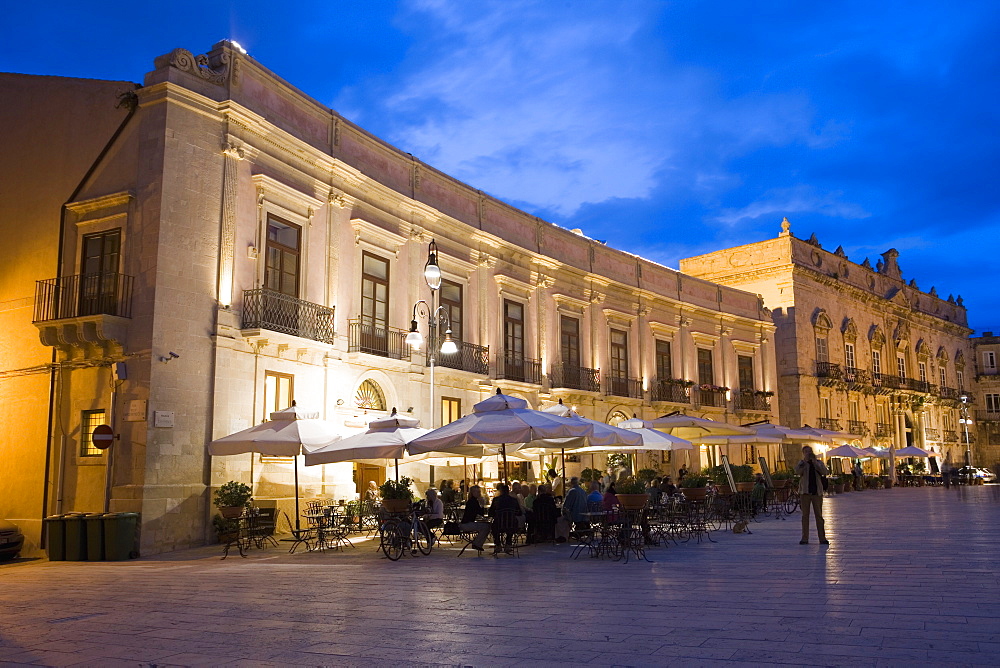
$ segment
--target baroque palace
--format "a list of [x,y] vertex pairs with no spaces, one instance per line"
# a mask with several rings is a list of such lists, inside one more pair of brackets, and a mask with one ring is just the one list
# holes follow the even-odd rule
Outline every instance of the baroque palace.
[[[678,411],[737,424],[768,421],[848,431],[867,443],[923,446],[959,460],[976,439],[960,437],[961,395],[995,372],[996,338],[981,338],[982,360],[975,360],[961,299],[943,299],[903,282],[894,250],[875,268],[791,235],[787,223],[778,238],[682,261],[680,273],[514,209],[388,145],[291,86],[225,40],[198,57],[181,48],[156,59],[143,84],[1,74],[0,140],[8,158],[0,167],[0,222],[7,261],[0,273],[0,395],[7,417],[0,425],[0,515],[25,528],[29,551],[41,543],[42,518],[53,513],[100,510],[107,495],[112,511],[141,511],[141,547],[146,554],[203,544],[211,537],[210,491],[230,479],[252,482],[256,496],[289,508],[294,490],[291,458],[209,457],[206,443],[259,422],[295,401],[351,434],[395,408],[434,428],[465,414],[499,387],[541,409],[562,400],[586,417],[613,423],[633,415],[648,418]],[[387,472],[375,465],[346,463],[299,468],[302,496],[349,497]],[[762,454],[774,469],[794,454],[769,445],[753,450],[705,445],[647,462],[667,473],[716,461],[721,453],[740,464]],[[405,471],[424,485],[442,478],[461,478],[463,469],[416,464]],[[112,425],[117,438],[111,450],[96,449],[89,438],[100,424]],[[431,251],[444,274],[433,294],[422,276]],[[430,344],[415,352],[404,341],[414,323]],[[453,355],[428,354],[447,336],[459,347]],[[994,420],[1000,413],[998,389],[980,414]]]
[[[457,418],[499,387],[541,409],[561,399],[587,417],[613,422],[635,415],[648,418],[679,410],[737,424],[778,418],[776,362],[771,314],[756,294],[671,270],[524,213],[455,180],[371,135],[297,90],[226,41],[200,57],[180,48],[158,58],[142,84],[3,74],[2,138],[9,157],[0,174],[8,195],[0,203],[7,261],[0,277],[0,393],[7,411],[0,444],[6,470],[0,483],[0,514],[23,526],[33,547],[41,540],[41,518],[52,513],[99,510],[109,489],[111,511],[141,511],[141,547],[146,554],[203,544],[210,538],[210,490],[228,479],[253,481],[256,496],[288,508],[293,492],[293,466],[289,458],[209,457],[206,443],[259,422],[294,401],[353,433],[394,407],[433,427]],[[386,470],[366,465],[331,464],[299,469],[302,496],[348,496]],[[460,350],[430,366],[426,351],[414,352],[403,342],[413,320],[435,348],[445,328]],[[717,445],[656,461],[663,471],[700,466],[720,453]],[[421,275],[432,247],[444,275],[435,299]],[[460,470],[410,464],[418,481],[461,477]],[[111,450],[94,449],[90,437],[97,425],[108,423],[118,436]],[[776,448],[766,454],[777,466]]]

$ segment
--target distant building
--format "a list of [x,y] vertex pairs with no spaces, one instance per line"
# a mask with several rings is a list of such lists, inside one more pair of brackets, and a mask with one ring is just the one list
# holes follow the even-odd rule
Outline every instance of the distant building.
[[990,331],[972,339],[975,350],[977,392],[971,397],[969,417],[973,422],[969,434],[975,441],[975,466],[989,466],[996,474],[1000,469],[1000,372],[997,367],[1000,363],[1000,338]]
[[961,297],[939,298],[935,287],[925,292],[903,278],[894,248],[885,252],[874,268],[867,257],[862,263],[851,262],[840,246],[833,252],[823,249],[814,236],[807,241],[793,236],[786,218],[778,237],[682,260],[681,272],[761,294],[777,325],[776,340],[781,423],[793,427],[808,425],[857,435],[860,444],[900,447],[916,445],[961,463],[965,450],[960,427],[960,396],[974,387],[971,334]]
[[[111,509],[142,512],[142,546],[146,554],[202,544],[211,537],[211,488],[230,479],[253,481],[256,499],[291,510],[292,461],[244,456],[210,458],[205,446],[212,439],[249,427],[296,400],[352,433],[395,407],[432,426],[457,418],[499,387],[539,408],[562,399],[585,415],[605,422],[682,410],[736,423],[777,417],[774,324],[755,294],[687,276],[538,219],[471,188],[372,136],[297,90],[225,41],[202,57],[180,49],[160,57],[135,93],[134,113],[114,108],[115,94],[136,88],[127,84],[13,76],[0,80],[3,100],[26,88],[41,91],[4,122],[5,151],[19,159],[3,166],[4,202],[53,186],[26,206],[1,209],[0,223],[10,260],[1,271],[4,326],[0,383],[5,401],[0,514],[26,525],[37,546],[43,513],[100,510],[109,455],[91,445],[89,435],[97,424],[110,423],[121,437],[112,448]],[[448,327],[460,353],[438,357],[432,397],[426,345],[416,353],[404,343],[418,300],[433,301],[421,271],[434,240],[444,276],[439,296],[447,315],[433,341]],[[344,498],[387,473],[375,464],[333,464],[299,469],[302,496]],[[463,476],[459,457],[447,467],[410,466],[421,483]],[[697,450],[681,458],[648,460],[667,471],[707,463],[710,452]],[[424,313],[415,317],[425,338],[431,333]],[[777,448],[759,452],[775,463]],[[65,127],[84,133],[80,142]]]

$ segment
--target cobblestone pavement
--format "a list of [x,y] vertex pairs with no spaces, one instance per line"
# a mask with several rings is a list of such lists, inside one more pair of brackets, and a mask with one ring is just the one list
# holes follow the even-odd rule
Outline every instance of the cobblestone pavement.
[[288,553],[275,548],[221,561],[217,546],[121,563],[32,562],[0,566],[0,665],[307,665],[362,666],[425,664],[474,665],[553,664],[638,665],[750,663],[818,665],[1000,664],[1000,603],[996,529],[1000,520],[1000,486],[952,489],[910,488],[845,494],[826,501],[830,546],[799,545],[799,516],[751,524],[752,535],[717,532],[716,541],[651,549],[653,563],[570,560],[568,546],[532,546],[522,550],[520,559],[455,558],[455,550],[437,550],[430,556],[388,562],[367,542],[345,553]]

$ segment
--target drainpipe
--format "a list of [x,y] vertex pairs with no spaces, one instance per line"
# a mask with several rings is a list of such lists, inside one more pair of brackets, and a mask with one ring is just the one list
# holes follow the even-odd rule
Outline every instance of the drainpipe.
[[[56,278],[62,274],[62,263],[65,240],[65,227],[67,208],[70,203],[74,202],[82,190],[124,130],[138,108],[138,98],[134,91],[140,88],[140,84],[134,84],[135,90],[126,91],[119,96],[119,101],[115,108],[126,106],[128,110],[127,114],[78,184],[71,195],[61,206],[58,236]],[[56,371],[57,355],[53,347],[51,363],[53,370],[50,376],[50,381],[45,466],[43,478],[42,503],[41,514],[43,519],[48,514],[49,478],[51,471],[51,453],[53,445],[57,385],[62,380]],[[57,493],[60,502],[63,495],[63,477],[60,473]],[[47,537],[44,522],[41,537],[41,546],[45,548]],[[63,438],[63,456],[65,456],[65,443]],[[64,462],[60,461],[60,467],[64,466]]]

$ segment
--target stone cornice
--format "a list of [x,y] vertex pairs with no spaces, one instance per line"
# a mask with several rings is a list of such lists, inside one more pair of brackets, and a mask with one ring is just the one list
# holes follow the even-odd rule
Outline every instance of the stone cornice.
[[130,191],[123,191],[115,193],[70,203],[66,205],[67,210],[78,216],[82,216],[97,211],[105,211],[109,209],[122,208],[127,207],[134,199],[134,194]]

